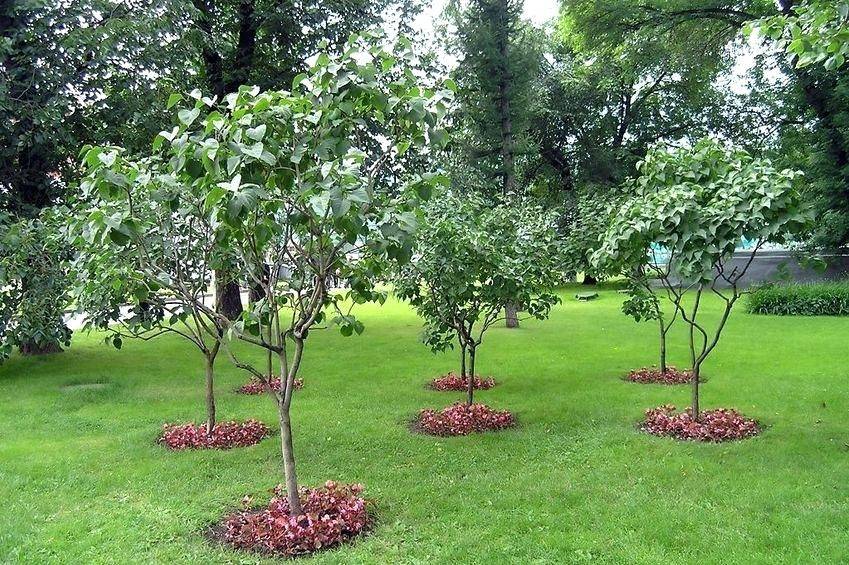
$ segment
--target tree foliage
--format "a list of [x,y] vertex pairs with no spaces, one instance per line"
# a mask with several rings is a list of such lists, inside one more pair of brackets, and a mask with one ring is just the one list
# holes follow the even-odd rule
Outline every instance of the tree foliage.
[[67,257],[67,247],[57,228],[58,219],[47,214],[37,218],[13,220],[7,215],[0,214],[0,362],[7,358],[16,346],[23,354],[59,352],[62,347],[70,344],[71,332],[63,320],[64,309],[67,303],[67,288],[69,283],[65,261]]
[[472,403],[473,376],[477,348],[490,328],[501,319],[505,301],[515,300],[529,316],[542,320],[558,300],[552,289],[562,281],[559,247],[554,215],[533,205],[515,206],[501,205],[489,206],[478,196],[447,193],[440,196],[428,206],[425,221],[417,235],[414,260],[402,269],[396,279],[396,291],[400,297],[408,300],[425,320],[423,341],[435,351],[441,351],[459,344],[462,356],[461,377],[466,375],[466,352],[469,356],[468,403]]
[[[652,150],[639,165],[640,176],[633,181],[635,195],[617,209],[599,247],[593,255],[593,262],[601,268],[629,271],[643,269],[659,279],[671,303],[690,328],[690,347],[693,364],[693,409],[696,419],[699,413],[699,368],[717,344],[732,308],[742,294],[740,282],[758,251],[766,242],[786,244],[807,227],[808,215],[797,191],[798,171],[776,169],[768,160],[753,157],[743,150],[728,147],[706,138],[692,148],[670,149],[660,146]],[[700,298],[707,291],[717,295],[724,303],[723,315],[715,328],[709,329],[699,316]],[[755,242],[744,262],[733,262],[735,249],[744,240]],[[690,290],[694,296],[691,304],[684,302]],[[657,249],[665,252],[662,258]]]
[[[250,304],[237,322],[196,300],[189,304],[201,325],[207,318],[226,331],[228,336],[260,347],[278,356],[282,374],[280,387],[271,387],[271,375],[259,370],[228,347],[232,360],[268,385],[279,411],[288,498],[292,514],[301,514],[289,413],[293,389],[310,330],[327,321],[327,309],[333,310],[343,335],[362,332],[364,326],[343,307],[343,296],[332,291],[334,281],[346,281],[348,304],[382,299],[374,285],[389,259],[400,263],[410,258],[418,204],[443,178],[434,172],[422,174],[405,170],[400,156],[411,150],[424,154],[447,139],[441,125],[452,91],[420,87],[410,67],[415,58],[409,40],[401,38],[391,51],[379,46],[379,36],[352,36],[340,55],[322,51],[308,72],[294,77],[291,91],[243,87],[220,102],[196,92],[187,99],[175,94],[170,103],[179,104],[177,126],[156,136],[153,157],[126,161],[118,151],[90,151],[86,158],[92,168],[90,183],[102,194],[116,200],[116,213],[89,215],[99,231],[120,246],[143,240],[149,224],[140,217],[131,187],[139,181],[152,189],[137,195],[160,211],[190,209],[187,224],[204,230],[204,265],[218,266],[213,261],[227,261],[240,277],[262,287],[262,298]],[[390,193],[377,184],[387,168],[403,181]],[[172,263],[165,253],[149,265],[155,272]],[[173,277],[164,274],[161,286],[178,284]],[[370,143],[378,130],[381,144]],[[172,262],[179,269],[183,261]]]
[[795,66],[802,68],[820,62],[826,70],[831,71],[841,67],[849,56],[849,3],[842,1],[806,0],[781,14],[750,22],[744,28],[747,34],[755,32],[778,42],[785,51],[794,58]]

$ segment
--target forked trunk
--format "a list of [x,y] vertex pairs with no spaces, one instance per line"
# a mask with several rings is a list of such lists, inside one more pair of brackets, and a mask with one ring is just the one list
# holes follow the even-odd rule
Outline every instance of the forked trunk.
[[467,386],[467,404],[471,405],[473,402],[474,382],[475,368],[475,347],[471,347],[469,350],[469,372]]
[[507,328],[519,328],[518,305],[513,302],[508,302],[505,306],[505,322]]
[[278,400],[278,405],[279,419],[281,434],[281,443],[283,458],[284,473],[286,486],[287,498],[291,515],[296,516],[303,514],[298,492],[298,484],[296,472],[289,407],[286,404],[285,400]]

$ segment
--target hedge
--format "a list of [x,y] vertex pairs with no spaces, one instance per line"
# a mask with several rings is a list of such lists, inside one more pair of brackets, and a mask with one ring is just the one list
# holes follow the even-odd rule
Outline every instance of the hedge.
[[756,314],[789,315],[811,316],[818,315],[825,315],[838,316],[849,315],[849,281],[802,284],[767,285],[756,289],[749,295],[748,312]]

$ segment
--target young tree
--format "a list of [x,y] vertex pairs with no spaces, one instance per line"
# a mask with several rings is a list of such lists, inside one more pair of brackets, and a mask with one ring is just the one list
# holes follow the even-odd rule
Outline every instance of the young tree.
[[216,422],[216,408],[214,394],[214,369],[227,323],[212,314],[206,294],[212,284],[214,269],[232,259],[220,242],[213,219],[204,207],[206,194],[190,183],[181,182],[171,169],[167,154],[158,153],[148,158],[134,159],[117,147],[86,148],[83,159],[89,175],[81,182],[81,192],[70,231],[77,253],[74,263],[73,295],[79,311],[86,316],[86,327],[107,332],[107,340],[120,349],[124,338],[149,340],[164,334],[178,335],[193,344],[204,356],[207,434],[211,436]]
[[[382,299],[374,287],[387,260],[404,261],[411,256],[410,234],[415,230],[418,202],[443,178],[435,174],[409,175],[399,157],[410,150],[426,154],[430,144],[440,144],[447,138],[440,124],[452,92],[420,86],[411,69],[415,61],[409,41],[401,39],[392,51],[376,46],[377,36],[352,37],[338,56],[321,52],[309,72],[295,77],[291,92],[244,88],[225,97],[224,104],[202,113],[210,100],[198,95],[193,106],[179,110],[180,125],[157,138],[168,180],[191,191],[199,212],[212,228],[211,248],[237,268],[239,276],[262,288],[260,299],[251,303],[235,324],[210,306],[194,303],[207,318],[227,327],[227,335],[274,353],[282,369],[280,387],[271,387],[271,376],[226,348],[237,366],[250,372],[268,387],[278,409],[285,479],[290,513],[301,515],[290,413],[293,391],[310,331],[326,320],[328,308],[337,312],[336,320],[344,335],[363,332],[363,325],[342,307],[344,296],[331,290],[335,279],[347,283],[349,304]],[[122,184],[108,161],[98,176],[101,182]],[[381,181],[388,168],[399,181],[389,192]],[[136,230],[124,220],[120,225]]]
[[535,206],[487,206],[479,196],[445,193],[428,205],[424,224],[417,234],[413,261],[402,269],[396,278],[396,291],[399,297],[409,300],[425,321],[424,341],[435,351],[442,351],[458,343],[461,353],[461,377],[468,380],[467,403],[472,405],[477,351],[487,331],[502,318],[503,304],[510,296],[519,299],[529,315],[539,319],[547,318],[550,308],[559,301],[552,289],[562,281],[554,216]]
[[[634,181],[639,191],[616,211],[593,260],[599,264],[612,263],[645,269],[661,282],[669,300],[690,329],[689,345],[693,364],[692,395],[692,415],[699,419],[699,378],[702,365],[717,345],[734,305],[745,291],[741,282],[759,250],[768,242],[785,243],[805,228],[808,217],[796,188],[798,171],[775,169],[768,160],[753,157],[745,151],[726,147],[715,141],[705,138],[691,148],[672,149],[662,146],[653,148],[639,166],[640,176]],[[719,322],[711,329],[700,315],[701,299],[706,292],[720,298],[723,307]],[[742,261],[734,259],[735,250],[743,239],[755,242]],[[658,254],[647,252],[654,247],[665,250],[668,254],[665,260]]]

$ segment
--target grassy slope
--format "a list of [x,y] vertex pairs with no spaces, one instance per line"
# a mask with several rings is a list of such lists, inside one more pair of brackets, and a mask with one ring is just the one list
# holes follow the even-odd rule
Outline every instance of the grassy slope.
[[[364,483],[380,514],[378,530],[354,546],[321,554],[309,563],[553,562],[708,563],[836,562],[846,557],[849,535],[844,523],[849,509],[849,399],[846,395],[845,349],[849,318],[771,318],[734,312],[725,338],[706,367],[703,406],[735,406],[769,426],[763,436],[733,445],[695,445],[641,435],[633,427],[644,408],[668,402],[687,405],[688,389],[629,384],[618,379],[627,369],[655,362],[655,327],[635,324],[619,313],[620,296],[607,290],[595,303],[564,302],[547,322],[528,322],[518,331],[495,329],[480,352],[480,371],[497,376],[502,385],[479,394],[481,400],[516,412],[521,425],[514,431],[445,440],[409,434],[404,423],[419,407],[444,405],[461,396],[424,390],[425,380],[454,367],[454,354],[433,357],[417,340],[421,324],[411,311],[398,303],[361,308],[366,334],[346,339],[331,331],[311,335],[304,368],[306,387],[294,400],[296,445],[302,484],[316,484],[330,478]],[[14,359],[0,368],[0,469],[0,560],[35,562],[252,562],[260,560],[208,545],[199,532],[248,493],[261,500],[280,477],[277,436],[252,448],[221,452],[168,453],[153,444],[161,423],[203,418],[201,358],[184,343],[165,338],[155,344],[129,343],[118,353],[94,338],[78,336],[68,353],[44,359]],[[218,387],[219,414],[225,418],[257,417],[275,425],[274,407],[267,397],[242,397],[229,392],[246,378],[222,359]],[[682,326],[673,338],[672,361],[685,365]],[[100,389],[65,385],[93,381],[109,383]]]

